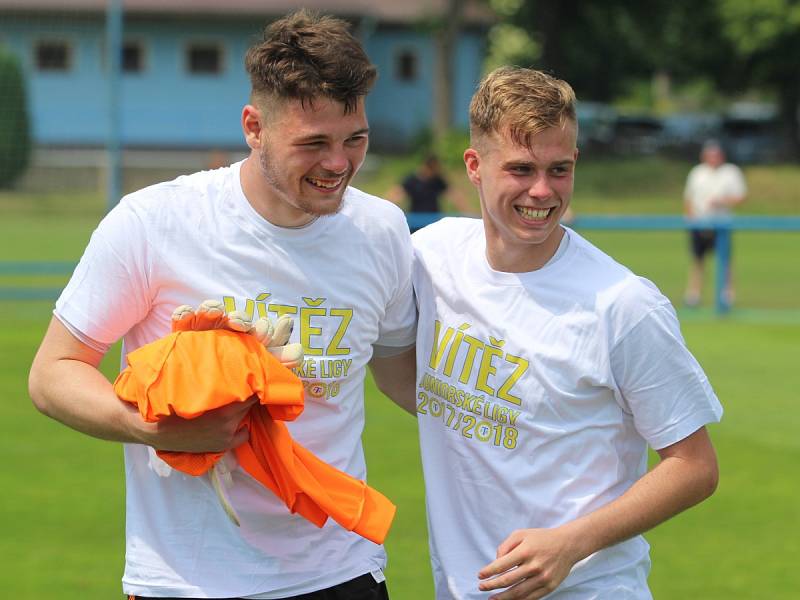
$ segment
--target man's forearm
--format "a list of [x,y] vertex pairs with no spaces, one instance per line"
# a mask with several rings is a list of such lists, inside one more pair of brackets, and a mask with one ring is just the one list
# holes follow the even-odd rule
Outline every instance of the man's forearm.
[[572,538],[580,544],[579,557],[583,558],[599,550],[643,533],[707,498],[712,494],[716,487],[718,475],[716,460],[706,430],[702,428],[681,442],[690,452],[667,453],[658,464],[638,481],[622,496],[597,510],[563,526],[572,532]]
[[644,532],[709,496],[716,486],[717,476],[716,458],[705,429],[702,428],[685,439],[659,452],[662,460],[658,465],[639,480],[622,496],[593,512],[561,526],[549,529],[527,529],[514,531],[498,546],[496,559],[478,572],[479,589],[487,591],[516,586],[497,596],[503,598],[539,597],[557,588],[577,562],[598,551]]
[[44,414],[78,431],[96,438],[121,442],[139,442],[143,441],[135,434],[137,423],[145,425],[135,407],[120,400],[114,392],[111,383],[92,365],[70,359],[60,359],[52,361],[35,362],[31,371],[29,390],[35,406]]
[[415,349],[413,348],[400,354],[389,357],[374,357],[370,363],[370,368],[376,383],[381,392],[387,396],[407,412],[416,416],[416,356]]
[[29,377],[29,394],[36,408],[44,414],[78,431],[100,439],[123,442],[143,442],[142,434],[148,430],[155,430],[153,425],[144,422],[135,407],[120,400],[114,392],[112,385],[97,368],[104,355],[74,337],[57,318],[53,318],[33,362]]

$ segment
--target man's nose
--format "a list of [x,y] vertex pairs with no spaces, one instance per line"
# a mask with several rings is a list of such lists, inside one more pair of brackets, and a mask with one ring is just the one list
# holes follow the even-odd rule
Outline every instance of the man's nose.
[[347,154],[343,148],[336,148],[328,151],[323,158],[320,164],[322,168],[329,172],[339,174],[343,173],[348,169],[349,161]]
[[550,196],[552,189],[549,183],[547,176],[543,174],[539,175],[536,175],[528,189],[528,195],[533,198],[545,198]]

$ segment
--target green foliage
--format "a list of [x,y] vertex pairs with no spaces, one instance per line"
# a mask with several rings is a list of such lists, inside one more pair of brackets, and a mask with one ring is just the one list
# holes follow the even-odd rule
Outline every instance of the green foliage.
[[587,1],[566,3],[555,0],[538,0],[527,2],[499,2],[497,6],[501,21],[490,34],[489,60],[494,64],[502,60],[522,65],[545,69],[570,82],[580,97],[596,100],[611,100],[628,80],[648,76],[648,58],[652,52],[651,24],[640,15],[647,12],[652,19],[652,9],[647,2],[647,10],[627,0],[613,0],[601,3]]
[[756,2],[749,0],[719,0],[718,4],[725,34],[742,54],[749,56],[761,51],[772,49],[790,37],[800,37],[800,5],[791,0],[776,0]]
[[541,53],[540,46],[531,36],[530,32],[526,29],[510,23],[500,23],[491,28],[488,35],[489,40],[487,57],[484,65],[485,71],[489,72],[498,67],[505,65],[514,65],[528,67],[535,64]]
[[723,32],[735,49],[737,58],[746,65],[745,75],[748,83],[753,86],[759,85],[766,86],[776,92],[782,124],[783,142],[789,154],[800,159],[800,122],[798,118],[798,106],[800,102],[800,86],[797,81],[797,57],[800,53],[800,5],[792,0],[763,0],[756,2],[745,0],[718,0],[719,12]]
[[31,146],[24,81],[19,63],[14,55],[0,47],[0,188],[10,188],[24,172],[30,160]]
[[470,146],[469,130],[451,129],[437,137],[430,128],[425,128],[418,133],[412,143],[414,153],[418,161],[428,154],[435,154],[446,168],[459,170],[463,169],[463,154],[465,149]]
[[800,4],[792,0],[719,0],[712,2],[696,2],[692,0],[653,0],[649,2],[622,0],[561,2],[557,0],[493,0],[501,21],[490,34],[489,64],[493,66],[503,60],[527,64],[553,72],[570,83],[580,98],[611,102],[624,96],[639,103],[639,108],[673,108],[647,94],[646,85],[657,75],[665,76],[673,86],[708,78],[723,94],[736,95],[755,89],[775,94],[779,105],[784,139],[781,154],[800,158],[800,124],[797,117],[800,89],[797,83],[797,58],[800,54]]

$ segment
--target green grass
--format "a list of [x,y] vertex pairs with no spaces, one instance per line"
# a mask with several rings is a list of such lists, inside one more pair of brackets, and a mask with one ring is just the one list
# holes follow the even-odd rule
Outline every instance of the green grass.
[[[717,319],[708,308],[679,312],[688,345],[700,360],[725,407],[724,422],[711,428],[721,464],[721,484],[713,498],[648,533],[654,562],[650,583],[656,598],[749,599],[794,599],[800,586],[800,573],[794,563],[800,552],[800,513],[797,509],[797,466],[800,462],[800,369],[796,368],[800,338],[800,235],[753,232],[735,235],[735,255],[739,294],[737,308],[729,317]],[[27,397],[26,374],[51,314],[52,302],[0,302],[0,452],[5,459],[0,474],[0,526],[0,587],[4,597],[33,600],[50,597],[87,600],[119,598],[124,551],[124,471],[120,446],[84,437],[38,414]],[[387,542],[389,584],[393,597],[402,600],[432,598],[422,480],[414,419],[397,409],[368,382],[365,442],[371,483],[395,501],[399,510]],[[0,260],[76,260],[105,207],[99,197],[0,195]],[[578,210],[601,212],[677,212],[685,165],[648,159],[621,163],[581,163],[576,198]],[[687,264],[684,233],[676,232],[585,232],[587,237],[637,272],[654,280],[675,302],[680,298]],[[793,190],[800,189],[797,170],[787,167],[759,167],[747,170],[754,196],[747,210],[774,214],[800,213]],[[382,162],[362,184],[377,193],[414,163],[407,160]],[[1,277],[0,285],[58,285],[60,279]],[[116,370],[116,356],[110,355],[102,367],[110,378]]]
[[[124,472],[121,447],[83,436],[40,415],[27,398],[27,372],[52,310],[50,302],[2,302],[0,307],[0,392],[2,396],[0,453],[4,458],[0,504],[3,532],[0,536],[0,587],[9,598],[39,599],[59,595],[64,598],[103,598],[120,597],[121,560],[124,555]],[[104,365],[107,374],[113,373],[113,356],[108,356]]]
[[[796,409],[800,377],[796,365],[796,350],[800,342],[800,326],[750,324],[731,320],[696,320],[682,325],[688,344],[704,366],[726,409],[723,424],[710,428],[719,452],[722,475],[719,490],[709,501],[655,529],[647,536],[653,547],[654,568],[650,579],[656,598],[755,598],[791,599],[800,583],[794,560],[800,551],[800,515],[796,508],[796,475],[800,452],[800,412]],[[2,481],[3,534],[0,538],[0,586],[10,598],[37,600],[57,589],[61,598],[104,599],[118,594],[124,549],[123,512],[124,481],[121,450],[117,445],[85,438],[37,414],[26,397],[26,372],[48,319],[48,303],[2,303],[0,347],[0,421],[4,424],[0,450],[5,459]],[[400,509],[388,540],[390,586],[395,598],[430,598],[432,587],[428,564],[423,490],[414,420],[378,394],[368,385],[367,424],[364,439],[372,484],[393,499]],[[106,362],[106,373],[112,376],[114,358]]]

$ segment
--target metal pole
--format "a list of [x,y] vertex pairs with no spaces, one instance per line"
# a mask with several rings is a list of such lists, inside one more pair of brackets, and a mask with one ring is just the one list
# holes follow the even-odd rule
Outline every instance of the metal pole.
[[716,276],[715,294],[716,304],[716,312],[719,314],[726,314],[730,309],[730,299],[726,294],[729,284],[729,279],[731,247],[731,229],[728,224],[716,225],[715,232]]
[[121,125],[120,96],[123,19],[122,0],[108,0],[106,15],[106,62],[108,66],[108,84],[107,88],[108,108],[107,167],[107,208],[109,212],[119,201],[122,187],[121,182],[122,177],[121,158]]

